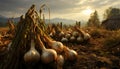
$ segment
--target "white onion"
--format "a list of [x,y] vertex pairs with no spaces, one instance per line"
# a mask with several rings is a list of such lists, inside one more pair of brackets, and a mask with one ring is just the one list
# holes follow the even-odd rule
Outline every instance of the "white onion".
[[64,46],[65,58],[68,60],[72,61],[76,60],[78,56],[77,52],[73,50],[68,48],[69,47]]
[[68,39],[71,37],[71,33],[70,35],[69,33],[64,36]]
[[64,37],[61,39],[61,42],[68,42],[68,39]]
[[77,38],[78,43],[79,42],[83,42],[83,38],[80,36],[78,37]]
[[63,50],[63,44],[60,42],[56,41],[52,41],[51,45],[52,43],[51,47],[53,47],[51,48],[57,51],[57,53],[61,53]]
[[85,33],[84,36],[84,40],[87,40],[91,38],[91,36],[87,33]]
[[49,37],[45,35],[44,37],[47,43],[48,43],[48,47],[49,46],[56,51],[58,52],[56,53],[61,53],[63,50],[63,44],[61,42],[52,40],[53,39],[47,38]]
[[70,41],[72,41],[72,42],[76,39],[73,35],[71,38],[70,36]]
[[50,63],[56,60],[57,59],[57,55],[56,51],[52,49],[48,49],[44,48],[43,50],[42,48],[41,61],[46,64],[49,63]]
[[41,56],[41,61],[46,64],[51,62],[56,61],[57,57],[57,54],[55,50],[51,49],[46,49],[42,41],[41,40],[39,35],[37,35],[37,40],[42,51]]
[[76,27],[76,30],[80,32],[78,33],[81,33],[84,39],[84,40],[88,40],[92,37],[87,33],[86,33],[82,30]]
[[40,56],[39,52],[35,49],[35,45],[34,40],[31,40],[31,46],[30,50],[26,53],[25,52],[24,58],[25,62],[38,62],[40,60]]
[[75,31],[71,34],[75,37],[77,37],[79,33]]

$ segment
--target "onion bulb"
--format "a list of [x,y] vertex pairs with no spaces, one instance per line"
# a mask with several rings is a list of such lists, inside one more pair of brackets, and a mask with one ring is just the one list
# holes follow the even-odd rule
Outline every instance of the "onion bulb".
[[42,48],[41,61],[46,64],[52,62],[56,60],[57,56],[57,55],[56,51],[52,49],[48,49],[44,48],[43,50]]
[[64,57],[62,55],[58,55],[57,60],[57,69],[62,69],[64,62]]
[[73,35],[71,38],[70,36],[70,41],[72,42],[76,39]]
[[81,33],[84,39],[84,40],[88,40],[92,37],[87,33],[86,33],[82,30],[76,27],[76,30],[80,32],[78,33]]
[[44,36],[44,37],[46,41],[47,43],[48,41],[48,45],[53,49],[56,51],[58,52],[56,53],[61,53],[63,50],[63,44],[61,42],[57,41],[55,41],[51,39],[46,36]]
[[64,36],[68,39],[71,37],[71,33],[70,35],[69,33]]
[[41,61],[46,64],[51,62],[56,61],[57,57],[57,54],[55,50],[51,49],[46,49],[44,45],[39,36],[40,35],[37,35],[37,39],[39,46],[40,46],[42,51],[41,56]]
[[84,36],[84,40],[88,40],[92,37],[87,33],[85,33]]
[[77,38],[77,42],[83,42],[83,38],[80,36],[78,37]]
[[64,32],[63,31],[59,33],[59,37],[60,37],[64,36]]
[[38,62],[40,60],[40,56],[39,52],[35,49],[35,45],[34,40],[31,40],[31,46],[30,50],[26,53],[25,52],[24,58],[25,62]]
[[68,39],[64,37],[61,39],[61,42],[68,42]]
[[75,37],[79,36],[78,35],[78,32],[75,31],[71,34]]
[[67,61],[68,60],[73,61],[77,59],[78,55],[76,51],[73,50],[68,48],[69,47],[64,46],[65,57]]

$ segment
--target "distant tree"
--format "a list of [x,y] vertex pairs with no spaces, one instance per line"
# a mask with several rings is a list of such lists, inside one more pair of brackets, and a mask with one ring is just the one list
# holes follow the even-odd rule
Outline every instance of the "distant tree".
[[89,26],[99,27],[100,23],[98,16],[98,14],[96,10],[94,10],[96,11],[92,13],[87,23],[88,27]]
[[109,7],[110,8],[106,9],[103,15],[105,20],[111,18],[111,17],[115,17],[116,15],[120,15],[120,9],[119,8],[115,8]]
[[76,25],[77,27],[81,27],[81,22],[80,21],[76,21]]

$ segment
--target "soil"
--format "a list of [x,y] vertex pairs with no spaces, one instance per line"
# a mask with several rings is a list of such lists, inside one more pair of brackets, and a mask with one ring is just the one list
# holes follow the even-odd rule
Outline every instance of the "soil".
[[[76,50],[78,54],[78,58],[77,60],[73,62],[67,61],[64,63],[63,69],[120,69],[120,43],[116,45],[110,47],[108,46],[103,45],[103,42],[104,38],[102,37],[96,37],[92,38],[88,41],[81,44],[71,43],[67,42],[69,43],[64,43],[64,45],[68,46],[70,48],[75,50],[75,52]],[[4,55],[0,55],[0,64],[4,59]],[[50,68],[48,64],[48,66],[44,65],[42,66],[46,66],[42,68],[47,69],[49,69]],[[1,48],[0,50],[2,50]]]

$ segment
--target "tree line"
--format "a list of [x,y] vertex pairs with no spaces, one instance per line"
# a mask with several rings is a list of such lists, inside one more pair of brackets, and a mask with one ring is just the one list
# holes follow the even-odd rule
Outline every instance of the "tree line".
[[[100,22],[98,14],[96,10],[90,15],[90,17],[87,22],[87,26],[90,27],[100,27]],[[106,9],[103,15],[104,20],[110,19],[110,18],[119,16],[120,14],[120,9],[118,8],[108,7],[110,8]]]

